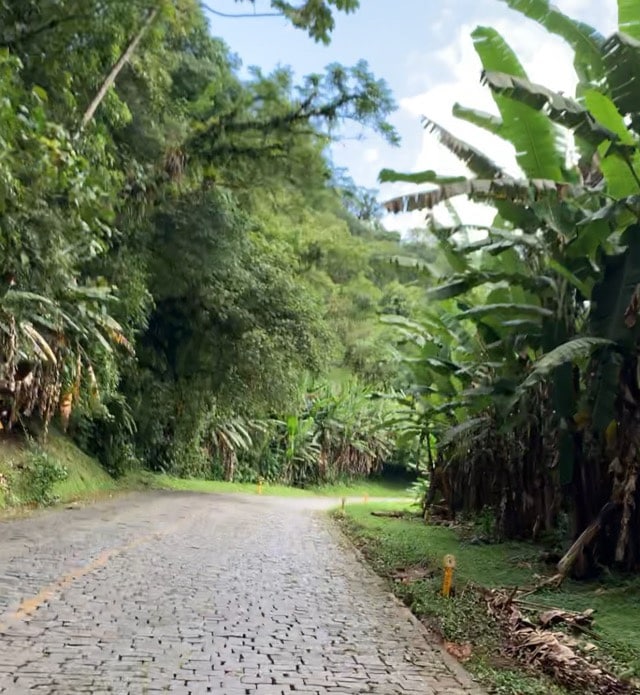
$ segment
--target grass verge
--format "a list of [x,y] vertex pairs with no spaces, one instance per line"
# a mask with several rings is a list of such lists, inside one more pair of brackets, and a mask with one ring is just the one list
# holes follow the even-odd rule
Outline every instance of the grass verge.
[[[47,444],[43,448],[30,446],[25,440],[17,436],[5,436],[0,443],[0,512],[6,513],[57,501],[66,503],[82,499],[91,500],[123,489],[123,484],[109,476],[96,460],[83,453],[65,436],[53,430],[48,435]],[[51,477],[51,469],[63,472]]]
[[[470,646],[472,655],[464,664],[490,692],[502,695],[558,695],[568,692],[545,676],[528,670],[503,655],[500,629],[488,617],[484,602],[474,591],[464,590],[470,583],[488,588],[532,585],[534,574],[546,574],[550,569],[539,562],[542,548],[523,543],[477,544],[463,540],[455,530],[439,526],[426,526],[420,519],[375,517],[370,512],[398,509],[398,504],[375,504],[371,505],[347,505],[345,516],[335,513],[342,526],[378,573],[390,579],[394,593],[406,603],[418,617],[440,634],[452,651],[463,652]],[[566,582],[561,589],[541,591],[531,598],[541,605],[579,611],[592,607],[596,612],[592,639],[599,660],[621,677],[640,677],[640,629],[637,618],[640,606],[640,579],[609,575],[596,582],[582,583]],[[456,598],[444,599],[439,592],[442,580],[442,559],[445,554],[453,554],[458,562],[455,574]]]
[[[284,485],[265,483],[262,487],[261,494],[268,496],[291,497],[327,497],[370,498],[405,498],[409,499],[406,484],[375,480],[368,480],[346,484],[335,484],[302,489]],[[184,491],[192,491],[206,493],[233,493],[256,494],[258,489],[256,483],[232,483],[221,481],[177,478],[163,474],[157,474],[146,472],[137,472],[126,479],[131,487],[139,487],[155,489],[166,489]]]
[[[107,495],[129,490],[160,489],[209,493],[234,493],[257,494],[257,486],[252,483],[231,483],[198,479],[181,479],[166,475],[143,472],[136,472],[117,480],[111,477],[96,460],[85,454],[67,437],[52,429],[44,446],[31,446],[18,435],[6,435],[0,439],[0,511],[3,515],[19,513],[34,507],[59,502],[66,503],[83,500],[90,501]],[[404,497],[408,494],[404,484],[377,480],[368,480],[350,484],[320,486],[304,490],[283,485],[263,484],[261,494],[288,497],[307,497],[312,496],[361,498]]]

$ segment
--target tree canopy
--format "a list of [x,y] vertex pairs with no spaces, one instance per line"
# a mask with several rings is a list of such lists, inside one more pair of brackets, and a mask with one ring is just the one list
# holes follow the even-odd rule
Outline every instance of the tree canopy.
[[[590,574],[602,563],[635,569],[640,561],[640,494],[637,478],[639,404],[638,356],[640,181],[640,14],[634,3],[619,1],[619,31],[609,38],[538,0],[506,0],[508,5],[564,39],[572,47],[579,83],[573,97],[531,82],[516,53],[493,27],[477,27],[471,36],[483,67],[480,77],[496,104],[492,115],[456,103],[453,115],[512,144],[522,176],[511,177],[483,152],[426,117],[423,126],[465,164],[468,176],[450,177],[431,170],[405,173],[384,169],[379,178],[429,187],[385,202],[386,211],[428,210],[424,238],[409,240],[383,229],[377,193],[361,188],[331,165],[327,149],[345,121],[356,121],[395,144],[399,139],[388,118],[395,106],[389,89],[365,64],[335,65],[297,81],[288,67],[240,78],[239,62],[206,23],[209,3],[78,0],[0,3],[0,421],[4,430],[63,427],[115,475],[138,466],[180,474],[253,480],[263,477],[299,485],[373,473],[385,464],[413,465],[426,478],[424,506],[437,504],[451,515],[491,510],[501,536],[533,538],[559,528],[568,513],[575,542],[559,566],[559,577]],[[356,0],[308,0],[299,4],[273,0],[270,7],[317,41],[328,42],[337,14],[357,10]],[[490,226],[462,225],[450,200],[462,195],[494,205],[495,217]],[[452,224],[439,224],[430,210],[448,205]],[[249,2],[237,1],[237,14],[252,14]],[[566,144],[575,141],[577,157],[568,158]]]
[[[344,120],[355,120],[397,143],[397,135],[386,119],[394,106],[389,89],[361,62],[351,67],[335,64],[296,83],[289,68],[239,78],[239,65],[222,40],[210,35],[203,6],[193,0],[160,3],[65,0],[61,2],[0,3],[0,79],[3,94],[0,137],[5,155],[0,162],[0,236],[1,260],[0,338],[3,428],[58,422],[116,474],[138,465],[185,475],[259,476],[269,456],[277,462],[269,474],[301,484],[326,477],[369,472],[379,467],[393,447],[378,445],[379,408],[367,399],[367,392],[393,384],[399,373],[378,315],[389,306],[409,307],[418,300],[413,271],[389,260],[402,255],[400,238],[381,229],[373,197],[331,166],[326,150]],[[335,13],[356,10],[355,1],[287,3],[274,0],[272,7],[320,42],[328,40]],[[345,420],[338,429],[324,426],[316,404],[351,398],[353,423],[374,419],[358,435],[363,444],[346,443],[349,409],[338,407]],[[310,451],[326,452],[314,461],[290,453],[288,417],[307,422]]]

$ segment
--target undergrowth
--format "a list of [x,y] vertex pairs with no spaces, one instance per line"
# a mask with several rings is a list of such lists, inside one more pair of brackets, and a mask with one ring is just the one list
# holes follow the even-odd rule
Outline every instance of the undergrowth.
[[[345,514],[334,512],[343,529],[361,550],[375,571],[391,580],[392,590],[423,622],[440,635],[453,653],[470,649],[471,655],[464,664],[491,693],[502,695],[559,695],[569,692],[546,676],[533,671],[505,655],[500,628],[488,614],[485,602],[473,586],[490,588],[530,586],[535,576],[547,574],[549,568],[541,563],[542,548],[526,543],[487,543],[478,541],[473,529],[462,534],[451,528],[425,525],[420,518],[393,518],[372,516],[370,512],[397,509],[398,505],[376,504],[372,506],[357,505],[347,506]],[[638,677],[640,673],[640,631],[636,625],[640,603],[640,580],[607,575],[595,583],[566,582],[560,590],[550,590],[536,594],[534,599],[543,607],[559,607],[580,612],[592,607],[596,611],[592,637],[599,661],[621,677]],[[448,599],[441,597],[442,559],[445,554],[455,554],[457,565],[455,576],[455,597]],[[419,572],[407,571],[418,567]]]

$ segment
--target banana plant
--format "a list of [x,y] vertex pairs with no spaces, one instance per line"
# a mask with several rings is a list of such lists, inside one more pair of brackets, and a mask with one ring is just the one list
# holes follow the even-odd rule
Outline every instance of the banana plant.
[[[587,572],[598,560],[633,567],[640,559],[640,495],[635,452],[640,442],[640,384],[637,353],[640,274],[640,5],[619,0],[620,31],[608,39],[552,8],[546,0],[505,0],[509,6],[562,37],[574,50],[579,82],[574,99],[532,83],[511,48],[495,30],[479,27],[472,36],[483,67],[482,79],[493,95],[499,117],[456,104],[453,114],[512,143],[523,178],[515,180],[492,168],[491,160],[449,132],[426,121],[442,144],[459,157],[471,172],[469,178],[450,180],[430,171],[410,175],[383,170],[381,179],[433,184],[437,188],[387,201],[387,210],[429,209],[457,195],[492,202],[497,218],[477,242],[458,244],[460,227],[432,229],[440,245],[457,260],[450,275],[430,292],[429,314],[451,312],[450,301],[457,303],[453,314],[486,349],[471,358],[470,372],[478,374],[472,388],[460,386],[449,404],[450,427],[439,430],[438,453],[447,471],[450,505],[468,507],[493,506],[502,529],[511,535],[533,535],[554,523],[553,512],[564,499],[572,504],[576,542],[560,571]],[[428,403],[421,411],[435,429],[441,426],[442,369],[449,369],[448,380],[460,375],[457,360],[435,363],[431,354],[420,356],[415,374],[416,388]],[[471,408],[470,394],[478,388],[492,400],[490,406]],[[579,161],[567,164],[565,143],[574,137]],[[423,334],[416,344],[422,350],[435,344]]]
[[7,414],[3,425],[9,429],[20,416],[29,416],[37,411],[47,425],[59,406],[63,427],[67,426],[73,404],[79,402],[81,386],[85,384],[92,400],[99,397],[95,368],[96,364],[113,358],[114,349],[119,345],[132,353],[132,348],[125,336],[122,328],[107,312],[116,299],[110,287],[84,287],[72,286],[64,296],[57,299],[11,287],[0,297],[0,353],[4,358],[0,371]]

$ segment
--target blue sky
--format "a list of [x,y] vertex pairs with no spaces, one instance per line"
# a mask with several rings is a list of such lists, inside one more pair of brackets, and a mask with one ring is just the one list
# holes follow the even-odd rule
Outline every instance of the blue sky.
[[[393,148],[371,133],[358,140],[350,139],[332,146],[332,159],[337,166],[346,167],[359,185],[381,189],[381,197],[411,191],[411,186],[395,185],[379,186],[376,181],[379,170],[384,167],[407,171],[431,168],[443,173],[463,173],[458,163],[420,127],[420,115],[425,114],[492,154],[504,166],[514,168],[513,153],[502,143],[467,124],[455,120],[450,113],[455,101],[487,111],[494,110],[490,95],[479,83],[480,69],[469,35],[478,24],[495,26],[516,50],[532,79],[571,94],[575,83],[570,51],[560,40],[549,35],[498,0],[361,0],[361,8],[350,16],[338,12],[330,46],[316,44],[303,32],[293,28],[281,18],[230,19],[209,15],[212,34],[221,37],[242,60],[245,66],[256,65],[267,71],[279,65],[290,65],[298,76],[321,71],[329,63],[338,62],[349,65],[365,58],[377,77],[386,79],[400,108],[391,118],[402,138],[401,147]],[[588,22],[606,34],[615,29],[616,0],[556,0],[555,5],[571,16]],[[252,11],[251,3],[232,0],[206,0],[209,6],[227,13]],[[269,11],[269,0],[255,0],[256,11]],[[406,228],[406,220],[390,224]]]

